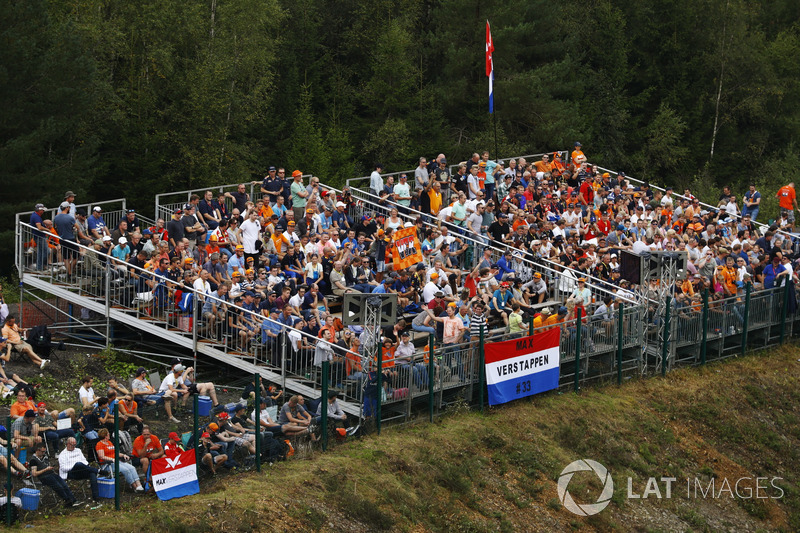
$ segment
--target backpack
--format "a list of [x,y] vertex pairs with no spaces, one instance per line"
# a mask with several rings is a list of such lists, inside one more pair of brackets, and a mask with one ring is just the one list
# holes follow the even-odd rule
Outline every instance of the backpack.
[[288,440],[286,441],[267,436],[262,438],[262,460],[266,462],[271,463],[286,459],[289,449],[287,445]]
[[132,440],[129,431],[119,430],[119,439],[120,453],[122,453],[130,455],[132,452]]

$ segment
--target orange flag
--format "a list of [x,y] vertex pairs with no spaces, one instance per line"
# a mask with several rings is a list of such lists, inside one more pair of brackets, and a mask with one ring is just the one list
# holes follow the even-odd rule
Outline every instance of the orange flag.
[[400,228],[392,234],[394,251],[393,255],[393,266],[394,270],[400,270],[416,264],[423,260],[421,248],[416,231],[416,227]]

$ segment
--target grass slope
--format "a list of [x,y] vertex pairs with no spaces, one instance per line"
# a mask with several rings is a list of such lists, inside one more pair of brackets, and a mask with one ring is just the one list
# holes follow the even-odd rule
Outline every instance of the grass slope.
[[[169,531],[378,531],[690,531],[800,531],[800,402],[798,350],[794,345],[741,359],[671,373],[666,379],[656,378],[574,394],[550,394],[479,413],[462,410],[443,417],[435,424],[422,423],[383,431],[383,435],[349,442],[324,454],[267,467],[264,473],[226,477],[196,497],[165,503],[143,500],[120,514],[107,506],[98,512],[82,512],[33,522],[53,530],[79,530],[104,524],[118,531],[162,530]],[[611,504],[594,517],[578,517],[561,507],[555,484],[564,466],[579,458],[591,458],[607,466],[616,484]],[[775,484],[785,491],[781,499],[736,498],[723,491],[721,497],[687,497],[686,479],[699,478],[705,490],[713,478],[716,483],[715,495],[726,478],[732,487],[738,477],[783,477]],[[631,476],[633,492],[642,495],[649,477],[677,477],[671,498],[628,499],[626,477]],[[595,476],[579,472],[568,487],[575,500],[594,502],[601,489]],[[740,494],[756,487],[754,481],[740,485]],[[761,495],[776,496],[778,489],[771,487]]]

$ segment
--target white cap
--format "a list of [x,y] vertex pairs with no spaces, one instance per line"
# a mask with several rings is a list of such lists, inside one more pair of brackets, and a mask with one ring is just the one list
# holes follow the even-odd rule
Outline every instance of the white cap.
[[405,228],[412,227],[415,225],[411,222],[406,222],[404,225]]
[[342,202],[338,202],[335,204],[337,208],[340,207],[346,207],[346,204]]
[[93,209],[94,212],[98,212],[102,211],[102,208],[99,206],[95,206]]
[[113,239],[108,235],[104,235],[102,239],[104,241],[110,241]]
[[72,207],[71,206],[69,202],[62,202],[59,207],[62,210],[68,208]]
[[118,243],[121,244],[125,244],[127,243],[127,239],[125,237],[121,237],[118,239]]

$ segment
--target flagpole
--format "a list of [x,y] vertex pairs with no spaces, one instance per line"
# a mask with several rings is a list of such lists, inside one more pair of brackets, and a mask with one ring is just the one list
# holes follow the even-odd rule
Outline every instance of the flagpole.
[[489,112],[492,117],[494,128],[494,138],[495,160],[499,162],[499,153],[497,139],[497,124],[496,115],[494,111],[494,100],[493,96],[494,86],[494,79],[493,56],[494,48],[489,21],[487,19],[486,24],[486,74],[489,80]]

